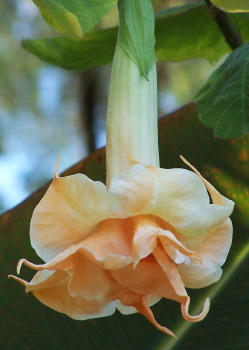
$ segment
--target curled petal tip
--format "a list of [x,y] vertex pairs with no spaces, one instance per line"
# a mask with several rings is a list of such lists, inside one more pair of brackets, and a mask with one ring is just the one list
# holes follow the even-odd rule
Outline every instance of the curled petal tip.
[[183,317],[188,321],[193,322],[198,322],[204,319],[209,311],[210,305],[210,299],[208,298],[205,300],[204,305],[202,311],[198,315],[194,316],[189,315],[189,309],[190,301],[190,297],[187,297],[185,302],[181,304],[181,308]]
[[170,330],[167,328],[163,326],[162,326],[155,321],[154,316],[152,320],[152,318],[148,318],[149,321],[160,331],[161,331],[166,334],[171,336],[177,340],[177,338],[175,334]]
[[24,259],[20,259],[17,266],[17,274],[20,274],[20,271],[23,264],[35,270],[39,271],[43,269],[43,265],[38,265],[34,264],[23,258]]
[[11,278],[17,281],[26,287],[28,284],[28,282],[20,278],[13,275],[8,275],[8,278]]
[[191,167],[193,166],[186,160],[186,158],[181,155],[180,156],[181,160],[186,164]]
[[21,268],[25,260],[26,259],[20,259],[17,265],[17,273],[19,276]]
[[202,178],[200,172],[191,164],[181,155],[180,156],[181,160],[193,170],[198,176]]
[[193,166],[181,155],[180,156],[181,160],[193,170],[196,174],[200,176],[200,174],[197,169]]
[[159,325],[160,326],[156,326],[156,328],[166,334],[171,336],[177,340],[177,336],[171,331],[167,328]]
[[144,294],[140,303],[136,305],[134,305],[138,312],[145,316],[157,329],[165,333],[166,334],[171,336],[177,339],[176,335],[170,330],[167,328],[163,326],[161,326],[155,319],[152,310],[148,307],[145,294]]

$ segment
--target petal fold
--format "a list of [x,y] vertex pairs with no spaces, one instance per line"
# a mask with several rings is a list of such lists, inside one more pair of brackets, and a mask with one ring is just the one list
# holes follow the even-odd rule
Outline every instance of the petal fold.
[[[134,231],[135,231],[132,244],[133,244],[133,248],[134,268],[140,260],[148,255],[153,252],[159,242],[164,248],[173,260],[182,262],[189,261],[188,257],[189,258],[193,258],[201,260],[199,255],[195,252],[188,249],[176,238],[177,233],[174,228],[169,225],[163,225],[171,230],[165,230],[160,227],[157,222],[157,218],[150,215],[141,215],[133,218],[134,226]],[[171,233],[172,230],[175,234]]]
[[227,219],[223,224],[208,230],[202,235],[197,237],[185,235],[184,240],[189,248],[195,250],[201,258],[203,264],[201,264],[197,261],[192,261],[191,265],[181,264],[178,266],[178,270],[186,287],[191,288],[202,288],[210,285],[218,281],[222,275],[222,271],[221,267],[224,263],[227,257],[232,241],[232,234],[233,230],[231,220]]
[[[146,209],[150,212],[149,213],[157,216],[169,223],[180,233],[205,230],[223,223],[232,212],[234,203],[228,200],[224,200],[210,204],[210,202],[207,190],[209,190],[211,186],[205,187],[208,182],[203,183],[203,180],[196,174],[190,171],[183,169],[166,169],[152,168],[157,175],[158,185],[156,200],[154,206]],[[215,189],[215,199],[223,197]],[[212,197],[213,189],[210,194]]]
[[[85,299],[81,296],[71,296],[68,292],[68,278],[65,273],[63,278],[57,278],[58,270],[51,275],[51,271],[44,270],[37,273],[34,277],[29,286],[25,287],[28,291],[31,290],[35,297],[41,302],[47,306],[59,312],[67,314],[70,317],[77,320],[83,320],[100,317],[103,317],[111,315],[115,312],[116,304],[115,302],[104,303],[98,300],[89,300]],[[54,278],[50,278],[55,274]]]
[[100,182],[93,182],[86,175],[78,174],[61,178],[56,176],[45,195],[35,209],[31,221],[30,233],[31,243],[36,252],[44,261],[48,261],[70,245],[81,241],[90,235],[97,224],[103,220],[114,215],[111,209],[111,203],[105,186]]
[[132,264],[122,269],[111,272],[115,280],[122,286],[138,294],[145,295],[155,295],[180,302],[182,301],[182,297],[177,294],[171,284],[167,276],[163,271],[161,267],[151,255],[150,257],[143,259],[139,263],[134,270]]
[[112,179],[109,189],[109,192],[112,198],[113,209],[119,213],[119,217],[123,218],[137,215],[144,211],[149,206],[151,206],[154,202],[154,198],[156,187],[156,179],[153,172],[150,171],[149,168],[144,165],[140,164],[136,164],[129,170],[124,172],[120,175]]

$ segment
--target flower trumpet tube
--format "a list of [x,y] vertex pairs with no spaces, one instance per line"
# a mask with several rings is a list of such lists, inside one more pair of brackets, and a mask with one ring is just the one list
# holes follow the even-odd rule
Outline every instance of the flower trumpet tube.
[[109,93],[107,120],[107,141],[106,145],[107,161],[107,187],[109,187],[111,180],[116,176],[131,168],[134,164],[133,159],[141,163],[157,167],[159,166],[157,111],[157,82],[156,63],[153,64],[146,80],[141,74],[137,66],[124,49],[118,44],[116,48],[112,69]]
[[11,276],[25,286],[26,292],[32,292],[37,299],[54,310],[64,313],[74,319],[81,320],[112,315],[117,308],[123,315],[139,311],[158,329],[170,335],[175,336],[169,329],[158,324],[149,308],[163,297],[180,303],[183,317],[190,322],[200,321],[205,317],[209,309],[209,298],[205,302],[200,315],[191,316],[188,311],[190,300],[185,288],[201,288],[218,281],[232,241],[232,226],[229,217],[233,209],[234,203],[223,196],[190,165],[184,160],[193,170],[177,169],[163,169],[159,167],[157,119],[156,67],[154,62],[149,72],[147,81],[141,74],[137,66],[121,45],[117,44],[113,64],[108,107],[107,128],[107,184],[90,180],[87,176],[80,174],[60,178],[57,170],[54,179],[44,197],[34,210],[30,228],[30,237],[32,246],[45,263],[40,266],[23,259],[18,263],[18,274],[23,263],[37,272],[30,282]]

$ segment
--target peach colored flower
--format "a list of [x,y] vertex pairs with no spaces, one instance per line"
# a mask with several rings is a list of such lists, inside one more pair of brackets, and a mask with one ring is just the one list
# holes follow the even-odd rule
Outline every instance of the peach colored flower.
[[[190,316],[188,310],[190,299],[184,287],[201,288],[218,281],[222,273],[221,267],[225,261],[232,241],[232,226],[229,217],[233,209],[233,202],[222,196],[193,168],[194,172],[183,169],[163,169],[159,168],[157,121],[156,66],[152,67],[147,82],[141,75],[135,64],[123,49],[118,45],[115,53],[109,98],[107,128],[107,186],[99,182],[94,182],[84,175],[80,174],[60,178],[56,172],[53,182],[45,195],[34,211],[31,223],[30,233],[31,243],[37,254],[46,262],[42,265],[36,265],[23,259],[18,264],[18,274],[23,263],[38,272],[30,282],[11,276],[26,286],[26,292],[30,291],[44,304],[75,319],[80,320],[111,315],[117,308],[123,315],[138,311],[159,329],[170,335],[174,335],[171,331],[157,323],[149,307],[164,297],[180,302],[183,318],[193,322],[202,320],[207,314],[209,307],[209,298],[204,304],[203,310],[198,316]],[[139,160],[134,166],[133,158]]]
[[[148,306],[153,304],[163,297],[178,301],[182,306],[183,317],[190,321],[198,321],[204,318],[208,311],[209,304],[207,300],[201,314],[193,317],[188,314],[189,298],[184,286],[192,288],[200,288],[215,282],[220,278],[222,271],[220,267],[224,263],[231,244],[232,228],[229,216],[233,208],[233,203],[221,195],[205,180],[198,174],[182,169],[163,169],[136,164],[129,170],[112,179],[109,190],[101,183],[92,181],[84,175],[79,174],[62,178],[56,176],[44,197],[35,209],[31,222],[31,243],[37,253],[46,263],[42,265],[35,265],[24,259],[20,261],[18,271],[22,263],[39,271],[30,283],[17,279],[26,286],[26,292],[30,291],[44,304],[75,319],[81,320],[110,315],[118,308],[123,313],[128,314],[136,310],[142,313],[158,328],[172,335],[169,330],[157,324]],[[212,199],[211,205],[206,187]]]

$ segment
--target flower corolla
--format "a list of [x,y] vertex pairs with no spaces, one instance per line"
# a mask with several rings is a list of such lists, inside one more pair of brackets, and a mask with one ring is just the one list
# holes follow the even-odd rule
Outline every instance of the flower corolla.
[[193,168],[195,172],[183,169],[165,169],[136,163],[132,168],[113,178],[108,189],[103,183],[90,180],[87,176],[80,174],[60,178],[57,173],[47,192],[33,213],[30,233],[31,243],[37,254],[46,262],[42,265],[36,265],[24,259],[19,262],[18,271],[23,263],[33,269],[38,271],[30,283],[17,277],[13,277],[26,286],[26,292],[32,292],[36,298],[46,305],[75,319],[80,320],[111,315],[117,308],[123,315],[138,311],[159,329],[170,335],[174,335],[170,330],[157,323],[149,306],[153,305],[163,297],[180,302],[183,316],[188,321],[199,321],[205,317],[209,309],[209,299],[205,302],[202,312],[196,316],[190,316],[188,310],[190,299],[184,287],[201,288],[218,281],[222,273],[221,267],[225,262],[232,240],[232,226],[229,217],[233,209],[233,202],[223,196]]

